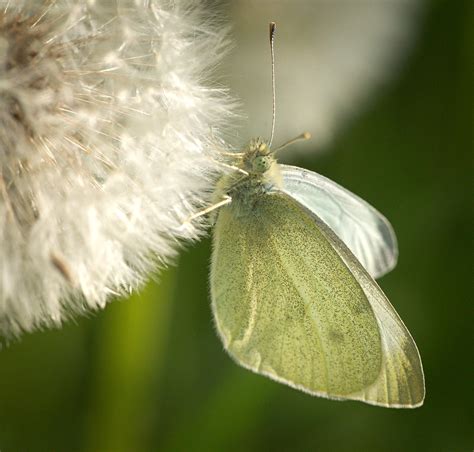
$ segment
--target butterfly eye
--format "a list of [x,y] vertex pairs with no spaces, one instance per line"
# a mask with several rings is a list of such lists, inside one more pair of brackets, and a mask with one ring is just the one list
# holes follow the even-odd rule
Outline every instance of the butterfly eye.
[[253,171],[258,173],[262,173],[266,171],[270,168],[271,162],[268,156],[256,156],[252,163]]

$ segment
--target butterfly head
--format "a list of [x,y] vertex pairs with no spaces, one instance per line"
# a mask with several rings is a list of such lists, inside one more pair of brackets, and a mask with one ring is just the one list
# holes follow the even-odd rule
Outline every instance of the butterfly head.
[[244,154],[243,161],[243,169],[252,174],[258,175],[259,174],[263,174],[270,170],[273,164],[277,162],[272,154],[269,146],[266,141],[262,140],[260,137],[250,142]]

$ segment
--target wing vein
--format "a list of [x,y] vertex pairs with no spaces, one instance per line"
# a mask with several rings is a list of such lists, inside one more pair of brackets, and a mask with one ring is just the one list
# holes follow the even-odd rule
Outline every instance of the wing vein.
[[[278,245],[273,238],[272,243],[277,251],[276,253],[281,264],[284,269],[289,277],[293,287],[303,301],[302,305],[305,313],[314,327],[315,335],[321,349],[324,360],[323,359],[324,367],[324,372],[326,380],[326,390],[329,391],[329,366],[328,366],[326,349],[323,344],[319,331],[319,326],[316,319],[311,315],[309,313],[307,307],[305,302],[304,304],[305,297],[301,292],[295,279],[295,277],[289,269],[289,267],[285,264],[285,260],[282,256]],[[313,355],[311,352],[311,356]]]

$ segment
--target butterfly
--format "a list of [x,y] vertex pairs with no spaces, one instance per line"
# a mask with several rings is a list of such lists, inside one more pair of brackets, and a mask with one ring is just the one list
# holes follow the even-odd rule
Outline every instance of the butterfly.
[[[206,211],[214,210],[213,246],[210,276],[210,287],[215,325],[225,349],[238,364],[257,373],[313,395],[340,400],[355,400],[386,407],[413,408],[422,405],[425,393],[424,378],[420,356],[413,338],[375,280],[394,268],[398,253],[396,237],[388,220],[368,203],[332,181],[314,172],[278,163],[275,154],[293,140],[273,150],[270,142],[254,138],[244,150],[231,156],[232,173],[222,176],[216,188],[216,204]],[[270,28],[273,61],[272,24]],[[309,138],[309,133],[296,138]]]

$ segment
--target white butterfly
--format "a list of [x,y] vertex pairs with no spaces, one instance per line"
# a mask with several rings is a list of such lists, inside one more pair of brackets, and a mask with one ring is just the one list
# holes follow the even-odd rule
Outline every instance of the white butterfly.
[[[242,152],[231,155],[230,165],[236,171],[221,178],[216,189],[216,203],[198,215],[218,209],[213,234],[213,248],[210,281],[213,312],[217,330],[227,352],[241,366],[313,395],[342,400],[355,400],[386,407],[415,408],[423,403],[425,392],[422,364],[416,345],[407,329],[374,279],[390,271],[396,264],[398,252],[396,239],[392,227],[383,215],[363,200],[321,175],[301,168],[278,164],[274,153],[295,140],[272,150],[271,144],[257,138]],[[270,40],[273,54],[274,24],[270,24]],[[296,139],[309,138],[306,132]]]

